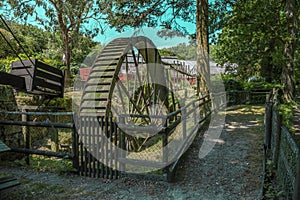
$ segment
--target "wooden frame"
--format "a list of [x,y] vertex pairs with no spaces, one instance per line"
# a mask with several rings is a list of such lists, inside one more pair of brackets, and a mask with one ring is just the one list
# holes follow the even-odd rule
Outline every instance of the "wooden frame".
[[63,97],[64,89],[64,75],[62,71],[37,60],[38,59],[28,60],[13,62],[11,66],[11,74],[25,79],[26,88],[27,92],[34,94],[41,95],[45,95]]

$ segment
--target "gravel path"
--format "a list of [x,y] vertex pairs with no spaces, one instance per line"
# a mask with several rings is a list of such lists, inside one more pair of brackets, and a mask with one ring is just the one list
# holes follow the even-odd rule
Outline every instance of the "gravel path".
[[185,157],[185,162],[181,162],[178,169],[175,183],[169,183],[162,181],[147,181],[139,179],[125,178],[114,180],[97,179],[82,177],[75,175],[61,175],[53,173],[39,172],[33,170],[14,167],[0,166],[0,174],[11,174],[22,180],[22,185],[7,191],[0,193],[0,199],[123,199],[193,199],[214,200],[219,199],[223,200],[244,199],[260,199],[261,187],[262,157],[263,129],[263,114],[264,110],[262,106],[236,106],[227,109],[226,126],[223,131],[220,138],[212,151],[203,159],[198,159],[199,147],[203,139],[201,136],[197,137]]

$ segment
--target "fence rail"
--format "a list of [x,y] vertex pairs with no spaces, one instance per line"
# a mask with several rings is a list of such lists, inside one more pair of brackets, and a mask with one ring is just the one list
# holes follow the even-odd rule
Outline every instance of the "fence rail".
[[[36,122],[31,120],[31,116],[68,116],[72,117],[74,112],[27,112],[27,109],[23,109],[23,112],[15,111],[0,111],[1,114],[5,114],[6,116],[13,115],[18,115],[22,116],[22,121],[10,120],[0,120],[0,125],[5,126],[21,126],[25,127],[23,130],[24,140],[25,138],[25,143],[24,147],[19,147],[11,148],[11,152],[21,153],[28,154],[26,155],[32,154],[48,156],[52,156],[60,158],[71,159],[73,163],[73,167],[77,169],[79,168],[78,153],[78,135],[76,131],[75,126],[73,122],[68,123],[54,122]],[[68,153],[51,151],[40,150],[31,148],[32,139],[31,138],[31,133],[28,127],[34,127],[57,128],[64,128],[72,130],[72,154]],[[29,157],[28,155],[26,158],[26,164],[30,164]],[[58,145],[58,141],[54,141],[57,145]]]
[[[22,126],[26,127],[24,132],[26,140],[25,148],[14,148],[14,152],[21,152],[29,154],[33,154],[53,156],[64,158],[72,159],[74,168],[78,170],[81,175],[93,177],[113,178],[117,178],[124,174],[123,172],[128,165],[160,167],[165,166],[162,172],[167,173],[168,180],[172,180],[178,160],[191,144],[198,130],[201,126],[209,117],[212,112],[217,112],[220,107],[225,107],[228,99],[235,95],[231,93],[223,93],[216,94],[195,99],[185,104],[182,101],[180,109],[162,116],[149,116],[126,114],[120,115],[118,119],[112,117],[96,116],[80,116],[81,125],[77,133],[74,122],[67,123],[53,122],[35,122],[29,119],[32,116],[38,115],[53,116],[72,116],[74,112],[29,112],[24,108],[22,112],[10,111],[1,113],[7,115],[21,115],[23,120],[21,121],[0,120],[0,125],[9,125]],[[125,150],[129,150],[129,138],[120,126],[120,122],[125,121],[125,117],[146,118],[161,118],[167,121],[157,135],[161,142],[160,147],[162,150],[162,155],[161,160],[143,160],[143,158],[133,158],[126,155]],[[48,152],[32,149],[31,150],[29,126],[36,127],[46,127],[67,128],[72,130],[72,154],[65,154],[58,152]],[[170,148],[165,148],[169,142],[175,129],[180,129],[181,144],[176,148],[176,152],[169,152]],[[187,129],[189,123],[195,124]],[[250,96],[245,93],[241,92],[245,97]]]
[[242,91],[227,91],[226,94],[227,92],[228,105],[239,104],[243,104],[247,103],[252,104],[264,104],[266,101],[266,97],[270,92],[270,90],[264,89],[252,89],[254,90]]
[[[140,168],[153,168],[162,169],[162,172],[167,175],[166,177],[168,181],[172,180],[178,160],[191,144],[199,128],[204,121],[207,120],[211,113],[220,109],[220,106],[226,106],[226,95],[224,93],[211,96],[207,96],[193,100],[174,112],[164,115],[123,114],[116,117],[94,116],[80,116],[81,125],[79,132],[79,146],[80,174],[85,176],[109,178],[117,178],[121,176],[133,175]],[[130,148],[132,136],[125,131],[137,131],[141,132],[146,131],[156,131],[158,127],[146,126],[134,126],[124,123],[131,117],[142,120],[147,118],[164,119],[165,123],[157,133],[151,137],[151,141],[155,141],[155,144],[141,146],[147,153],[142,155],[136,155]],[[180,143],[175,150],[167,146],[174,136],[175,130],[179,135]],[[187,123],[193,124],[193,126],[188,128]],[[132,152],[131,156],[126,152]]]

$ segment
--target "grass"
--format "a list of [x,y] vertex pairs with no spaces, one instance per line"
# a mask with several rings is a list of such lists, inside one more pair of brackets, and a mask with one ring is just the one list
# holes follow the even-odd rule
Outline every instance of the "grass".
[[81,195],[88,194],[87,192],[81,190],[77,190],[60,184],[55,185],[39,182],[33,182],[23,179],[21,181],[21,185],[14,188],[10,190],[0,194],[1,199],[12,200],[20,199],[29,200],[41,200],[39,199],[48,200],[73,199],[77,197],[80,197]]
[[73,169],[72,165],[72,161],[64,159],[57,158],[51,157],[41,156],[35,155],[31,155],[30,164],[31,167],[36,170],[40,171],[57,172],[62,173],[60,172],[72,171]]

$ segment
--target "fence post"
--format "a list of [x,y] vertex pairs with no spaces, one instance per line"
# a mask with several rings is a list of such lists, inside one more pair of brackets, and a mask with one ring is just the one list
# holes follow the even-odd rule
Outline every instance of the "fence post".
[[[122,129],[118,129],[120,130],[120,150],[121,148],[120,156],[121,158],[125,158],[126,157],[125,153],[126,147],[125,134]],[[126,164],[125,166],[124,162],[121,162],[120,165],[120,171],[123,172],[125,171]],[[125,124],[125,118],[121,116],[120,117],[120,122],[121,124]]]
[[73,168],[75,168],[79,173],[79,144],[78,140],[79,140],[77,131],[74,123],[73,127],[72,132],[73,143],[72,141],[73,157]]
[[[25,142],[25,148],[27,149],[31,149],[31,138],[29,126],[23,126],[23,134]],[[27,122],[31,119],[30,118],[28,114],[22,114],[22,121]],[[25,159],[27,165],[30,165],[30,158],[29,154],[28,154]],[[27,109],[22,109],[22,112],[27,112]]]
[[267,147],[267,149],[270,149],[271,147],[271,143],[272,127],[272,112],[273,102],[268,102],[270,101],[266,102],[265,121],[265,141],[264,141]]
[[[181,117],[182,128],[183,140],[187,139],[186,138],[186,119],[187,121],[186,116],[187,118],[186,113],[186,108],[183,108],[181,111],[181,115],[182,119]],[[182,103],[182,107],[186,106],[185,105],[185,103]]]
[[163,156],[163,162],[166,162],[167,164],[168,160],[168,146],[167,148],[168,140],[168,134],[167,130],[168,132],[167,125],[168,127],[168,123],[166,120],[164,127],[162,135],[162,140]]
[[276,135],[274,147],[273,162],[274,163],[276,168],[277,168],[278,158],[279,158],[280,146],[281,133],[282,119],[282,115],[278,114],[277,113],[276,128],[276,133],[273,135]]
[[194,124],[195,124],[198,122],[196,121],[200,119],[197,119],[197,112],[199,109],[198,105],[197,107],[195,102],[194,101],[193,106],[194,111],[193,114]]
[[300,158],[299,149],[298,151],[297,166],[296,176],[294,188],[293,193],[293,200],[299,200],[300,198]]

